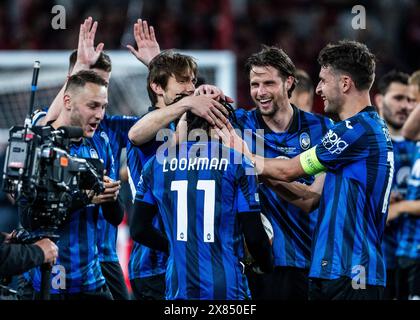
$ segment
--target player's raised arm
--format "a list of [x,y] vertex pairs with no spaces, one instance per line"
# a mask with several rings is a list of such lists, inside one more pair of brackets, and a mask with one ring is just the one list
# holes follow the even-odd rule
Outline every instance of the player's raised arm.
[[148,66],[150,61],[156,56],[160,53],[160,48],[159,44],[156,39],[154,30],[153,26],[148,26],[147,20],[138,19],[133,28],[133,32],[137,47],[137,49],[130,45],[126,46],[135,57],[142,63],[146,66]]
[[136,145],[141,145],[148,142],[152,139],[156,137],[157,132],[161,129],[167,127],[171,122],[180,118],[185,112],[189,111],[207,120],[210,124],[220,126],[226,121],[225,113],[226,115],[226,109],[218,102],[209,96],[200,95],[198,96],[189,96],[184,98],[173,104],[163,108],[158,109],[147,114],[138,121],[130,130],[128,135],[130,140]]
[[[99,42],[95,50],[94,43],[98,23],[96,20],[94,23],[92,17],[88,17],[80,27],[76,63],[73,69],[69,71],[69,76],[70,76],[82,70],[89,70],[90,66],[94,65],[98,59],[100,54],[103,50],[104,44]],[[64,92],[67,82],[67,80],[58,94],[55,98],[50,106],[46,117],[40,120],[38,124],[43,125],[52,120],[56,119],[61,111],[61,109],[63,102]]]

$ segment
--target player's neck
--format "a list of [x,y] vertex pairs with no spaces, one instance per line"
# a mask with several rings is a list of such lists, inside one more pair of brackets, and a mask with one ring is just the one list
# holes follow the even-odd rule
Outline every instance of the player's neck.
[[359,92],[348,96],[339,113],[338,113],[340,120],[344,120],[354,116],[355,115],[367,107],[372,105],[368,91],[362,91],[364,92]]
[[293,109],[290,103],[288,103],[285,105],[280,107],[274,115],[270,116],[265,116],[263,115],[262,117],[267,126],[274,132],[284,132],[288,130],[292,122],[293,118]]
[[398,129],[393,127],[391,124],[387,123],[387,127],[392,138],[393,137],[401,137],[402,135],[402,127]]

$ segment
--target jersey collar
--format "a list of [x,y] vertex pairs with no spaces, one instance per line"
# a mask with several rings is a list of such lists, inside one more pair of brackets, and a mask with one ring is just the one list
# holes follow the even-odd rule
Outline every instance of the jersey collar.
[[[286,132],[289,133],[294,133],[298,131],[299,129],[299,116],[300,110],[293,104],[291,104],[293,110],[292,121],[291,125],[290,126]],[[269,128],[263,118],[261,113],[259,109],[256,109],[256,113],[257,121],[258,121],[261,128],[265,130],[265,132],[270,133],[276,133]]]

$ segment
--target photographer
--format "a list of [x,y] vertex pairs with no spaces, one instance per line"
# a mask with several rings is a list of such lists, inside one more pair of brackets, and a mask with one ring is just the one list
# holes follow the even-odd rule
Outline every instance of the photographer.
[[10,243],[13,236],[5,233],[0,233],[0,276],[6,276],[17,275],[37,266],[39,266],[43,263],[54,263],[58,256],[58,248],[50,239],[43,239],[38,241],[33,244],[18,244]]

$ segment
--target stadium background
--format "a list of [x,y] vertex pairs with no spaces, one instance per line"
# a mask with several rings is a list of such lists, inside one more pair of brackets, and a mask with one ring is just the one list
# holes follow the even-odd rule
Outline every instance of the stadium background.
[[[111,50],[113,62],[120,61],[119,67],[115,65],[110,86],[110,114],[142,114],[149,103],[145,88],[145,75],[147,71],[125,49],[126,44],[133,44],[132,25],[138,17],[144,19],[154,26],[161,49],[175,48],[184,50],[196,57],[202,70],[201,74],[207,82],[214,82],[236,99],[236,107],[252,108],[252,102],[248,92],[248,79],[243,68],[245,60],[250,54],[259,50],[261,43],[281,46],[292,59],[297,67],[306,70],[316,85],[319,68],[316,59],[319,50],[328,42],[346,38],[362,41],[378,56],[377,78],[393,68],[409,73],[420,68],[420,1],[413,0],[359,1],[335,0],[256,0],[169,0],[165,1],[143,0],[0,0],[0,164],[2,168],[7,130],[11,125],[22,125],[29,101],[29,92],[33,59],[39,55],[45,58],[41,62],[40,90],[36,99],[37,106],[48,105],[60,88],[66,75],[67,56],[71,50],[76,48],[79,26],[85,17],[91,16],[99,22],[96,43],[104,42],[106,51]],[[0,231],[11,231],[16,223],[16,213],[4,194],[0,192]],[[54,30],[51,26],[52,15],[51,10],[54,5],[63,5],[66,10],[66,30]],[[356,30],[352,29],[353,5],[362,5],[366,10],[366,29]],[[122,264],[126,264],[127,230],[122,229],[120,241]],[[314,111],[322,113],[322,102],[315,96]],[[43,56],[45,50],[55,50]]]

